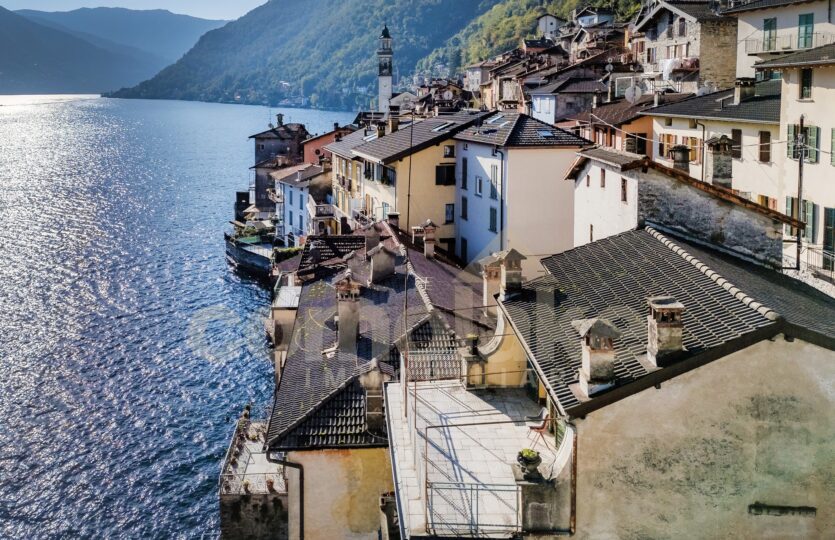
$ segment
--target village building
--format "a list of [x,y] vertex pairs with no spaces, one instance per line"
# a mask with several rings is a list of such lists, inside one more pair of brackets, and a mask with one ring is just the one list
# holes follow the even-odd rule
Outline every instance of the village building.
[[602,101],[608,89],[607,85],[600,81],[600,74],[594,68],[578,68],[559,75],[555,80],[539,87],[533,88],[528,91],[530,98],[530,109],[529,114],[538,120],[548,124],[554,124],[568,116],[591,108],[598,101]]
[[252,210],[254,214],[250,219],[265,220],[274,218],[274,203],[267,190],[275,186],[269,175],[280,168],[301,163],[304,157],[303,142],[311,136],[303,124],[293,123],[284,124],[284,115],[279,113],[276,117],[276,125],[265,131],[248,137],[254,140],[255,153],[254,180],[250,185]]
[[457,211],[453,206],[451,220],[455,225],[455,253],[464,263],[469,264],[493,253],[513,248],[523,254],[549,253],[571,248],[573,244],[572,218],[573,220],[572,189],[561,180],[574,160],[576,150],[590,142],[569,132],[552,126],[527,115],[508,111],[493,114],[477,125],[472,125],[455,135],[455,159],[457,172],[454,190]]
[[708,536],[761,537],[771,535],[794,537],[825,536],[835,525],[827,509],[835,503],[823,471],[831,471],[835,437],[832,396],[827,390],[835,381],[835,300],[792,279],[723,250],[647,227],[630,231],[543,259],[546,275],[522,285],[519,291],[498,302],[523,344],[534,372],[547,391],[548,409],[574,438],[568,458],[571,481],[553,482],[563,511],[552,511],[553,527],[581,538],[620,536],[627,529],[644,536],[689,536],[697,530]]
[[786,193],[788,179],[781,174],[781,162],[785,155],[784,138],[780,138],[780,81],[765,81],[757,83],[752,79],[739,79],[733,89],[698,96],[646,110],[641,113],[653,120],[653,159],[672,168],[675,163],[674,148],[680,145],[689,148],[686,165],[680,164],[691,176],[712,184],[730,188],[743,196],[770,208],[783,210],[782,201]]
[[833,22],[833,6],[829,1],[755,0],[732,0],[722,14],[738,19],[736,73],[738,77],[757,77],[771,78],[771,73],[764,70],[755,70],[755,64],[760,61],[775,60],[784,55],[829,44],[835,43],[835,22]]
[[660,105],[674,103],[690,97],[690,94],[652,94],[642,95],[631,102],[623,98],[610,102],[600,104],[592,103],[592,107],[576,114],[570,114],[562,121],[557,123],[558,127],[571,130],[600,146],[604,146],[637,154],[652,157],[655,150],[652,118],[641,114],[641,112]]
[[665,90],[682,93],[696,93],[701,87],[726,88],[731,86],[735,78],[737,24],[735,19],[718,13],[718,3],[707,0],[701,1],[652,0],[639,14],[640,18],[632,25],[629,44],[633,58],[643,69],[642,82],[646,90],[652,92]]
[[469,65],[465,70],[463,89],[471,92],[478,97],[480,97],[480,89],[481,85],[487,82],[489,78],[489,71],[495,64],[495,62],[491,60],[486,60]]
[[275,235],[283,241],[284,246],[295,247],[303,245],[307,234],[325,234],[336,229],[331,208],[331,168],[307,163],[284,168],[272,173],[271,178],[275,183],[277,224]]
[[[802,252],[798,262],[796,246],[787,245],[787,266],[799,265],[817,277],[835,282],[835,187],[831,181],[835,172],[835,116],[831,113],[835,99],[835,43],[798,52],[759,64],[756,69],[781,73],[781,80],[768,83],[779,85],[780,101],[779,139],[787,141],[785,150],[780,149],[780,176],[784,181],[785,212],[805,222],[808,226],[802,233]],[[800,177],[799,160],[803,158],[802,194],[800,192]],[[786,229],[787,236],[797,235],[798,230]]]
[[334,123],[333,130],[319,135],[314,135],[303,142],[303,162],[315,164],[320,164],[322,161],[331,159],[331,154],[323,148],[337,139],[356,131],[356,127],[352,125],[339,126],[339,123]]
[[544,37],[552,41],[556,40],[561,28],[565,25],[567,21],[548,13],[544,13],[537,18],[537,35]]

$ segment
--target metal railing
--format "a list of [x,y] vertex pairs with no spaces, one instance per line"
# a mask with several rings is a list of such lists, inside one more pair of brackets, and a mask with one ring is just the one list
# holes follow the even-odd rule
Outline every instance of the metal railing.
[[[431,482],[427,484],[428,501],[428,526],[431,533],[440,536],[471,536],[480,537],[493,534],[508,534],[521,532],[520,506],[521,488],[515,484],[487,484],[460,482]],[[502,514],[515,517],[509,522],[501,522],[497,517]]]
[[835,252],[826,250],[821,248],[811,247],[807,247],[801,256],[805,258],[805,262],[808,270],[816,277],[830,282],[835,284]]
[[746,54],[754,54],[788,52],[818,47],[835,43],[835,34],[831,33],[817,33],[805,34],[784,33],[767,36],[762,34],[762,37],[746,39],[744,45]]

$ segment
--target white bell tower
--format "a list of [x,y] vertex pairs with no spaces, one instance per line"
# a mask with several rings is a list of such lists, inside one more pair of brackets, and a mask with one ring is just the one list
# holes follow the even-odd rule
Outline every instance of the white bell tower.
[[377,107],[380,112],[387,112],[389,109],[389,102],[392,97],[393,52],[392,49],[392,39],[388,28],[384,24],[384,28],[379,39],[380,45],[377,52],[379,64],[378,81],[379,88],[378,93],[378,105]]

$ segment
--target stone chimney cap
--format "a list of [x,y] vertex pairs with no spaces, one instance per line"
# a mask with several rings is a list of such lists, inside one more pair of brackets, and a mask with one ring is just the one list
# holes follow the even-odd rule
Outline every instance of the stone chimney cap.
[[616,339],[620,337],[621,333],[612,323],[605,319],[593,318],[589,319],[581,319],[572,321],[571,324],[582,338],[591,333],[598,336]]
[[495,253],[495,257],[498,262],[520,261],[528,259],[516,250],[512,248],[510,249]]
[[686,307],[671,296],[656,296],[647,298],[647,302],[650,307],[655,310],[680,311],[684,311]]
[[740,77],[735,80],[735,86],[754,86],[756,83],[756,79],[752,77]]
[[334,284],[350,286],[351,285],[358,285],[358,282],[353,279],[353,272],[349,269],[345,269],[334,277]]
[[499,260],[495,254],[490,254],[477,261],[479,265],[483,268],[499,266]]
[[434,227],[432,228],[437,228],[437,226],[431,219],[427,219],[425,223],[424,221],[423,227],[425,228]]

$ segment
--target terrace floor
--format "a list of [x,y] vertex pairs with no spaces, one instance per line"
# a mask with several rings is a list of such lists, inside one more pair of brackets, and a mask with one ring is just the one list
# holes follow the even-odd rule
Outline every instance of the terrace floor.
[[401,383],[391,383],[386,386],[387,414],[390,426],[389,436],[402,519],[409,535],[432,535],[444,537],[508,538],[521,531],[519,504],[520,494],[513,471],[519,450],[529,447],[539,451],[543,461],[538,470],[548,479],[560,473],[554,469],[558,459],[553,436],[538,437],[526,424],[526,417],[538,415],[540,407],[521,389],[468,390],[459,381],[429,381],[409,384],[406,399],[408,416],[404,417],[404,393]]
[[239,426],[235,433],[221,471],[219,492],[221,496],[231,496],[249,494],[287,493],[287,489],[283,466],[267,461],[267,455],[263,451],[264,439],[266,432],[266,421],[252,421]]

